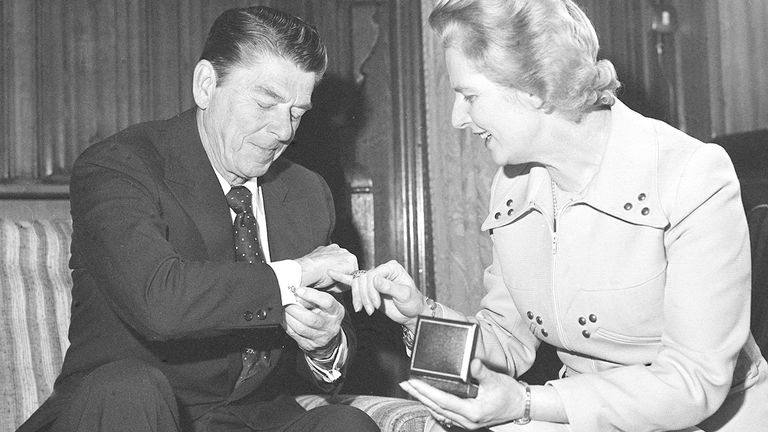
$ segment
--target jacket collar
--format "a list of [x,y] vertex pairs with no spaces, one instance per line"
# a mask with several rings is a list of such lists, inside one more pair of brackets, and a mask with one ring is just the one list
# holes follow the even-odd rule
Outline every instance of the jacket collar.
[[[659,152],[653,122],[630,109],[617,100],[611,109],[611,129],[600,169],[587,187],[581,199],[574,202],[588,205],[599,211],[633,224],[661,228],[667,227],[669,221],[662,209],[658,183],[658,162]],[[518,165],[500,168],[494,180],[490,214],[483,223],[482,229],[487,230],[510,223],[534,208],[550,207],[552,198],[549,173],[544,167],[534,164]]]

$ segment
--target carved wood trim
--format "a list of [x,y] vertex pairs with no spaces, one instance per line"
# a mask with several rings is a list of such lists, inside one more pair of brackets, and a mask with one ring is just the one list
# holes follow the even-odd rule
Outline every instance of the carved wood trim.
[[431,297],[435,296],[433,265],[428,188],[426,184],[428,177],[428,167],[426,151],[426,122],[424,106],[423,66],[421,30],[421,3],[408,0],[397,0],[392,8],[391,27],[393,69],[393,108],[396,137],[400,145],[395,147],[395,160],[399,167],[399,175],[396,179],[400,199],[397,200],[398,211],[402,219],[401,227],[402,231],[398,233],[404,254],[404,265],[424,293]]

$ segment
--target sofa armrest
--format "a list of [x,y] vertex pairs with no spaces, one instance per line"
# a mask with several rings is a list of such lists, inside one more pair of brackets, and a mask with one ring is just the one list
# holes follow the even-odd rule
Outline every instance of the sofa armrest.
[[346,395],[342,394],[334,397],[322,395],[302,395],[296,397],[297,402],[307,410],[329,404],[343,404],[355,407],[367,413],[377,424],[383,432],[428,432],[435,423],[428,411],[421,403],[412,400],[388,397],[359,395]]

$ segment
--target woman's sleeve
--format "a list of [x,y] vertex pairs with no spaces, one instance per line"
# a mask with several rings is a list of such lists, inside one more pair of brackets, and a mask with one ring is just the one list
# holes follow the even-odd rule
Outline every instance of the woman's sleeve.
[[540,342],[529,328],[528,321],[523,319],[519,313],[501,275],[497,250],[494,244],[493,253],[493,263],[484,271],[484,285],[487,292],[481,301],[481,309],[476,315],[476,320],[480,326],[482,345],[485,358],[493,367],[508,371],[509,375],[518,376],[527,371],[533,364]]
[[730,388],[737,358],[749,335],[750,281],[750,266],[748,230],[740,197],[739,185],[730,160],[722,149],[713,145],[705,145],[693,153],[682,170],[671,207],[666,209],[670,220],[670,225],[665,236],[667,267],[663,314],[664,324],[661,346],[652,364],[621,367],[599,373],[578,375],[550,382],[561,395],[573,431],[652,430],[676,430],[696,424],[713,414],[725,399]]

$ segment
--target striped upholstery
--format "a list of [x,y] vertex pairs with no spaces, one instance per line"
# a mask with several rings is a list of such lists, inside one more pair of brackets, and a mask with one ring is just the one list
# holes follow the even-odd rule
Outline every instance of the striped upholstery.
[[68,266],[71,225],[68,220],[13,221],[0,218],[0,320],[0,431],[10,431],[23,422],[49,395],[59,371],[68,343],[67,332],[69,324],[71,296],[71,278]]
[[434,423],[427,409],[419,402],[403,399],[374,396],[354,395],[339,395],[335,397],[316,395],[303,395],[296,398],[297,402],[306,409],[311,409],[316,407],[333,403],[351,405],[367,413],[379,426],[382,432],[422,432],[426,430],[430,430]]

